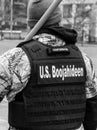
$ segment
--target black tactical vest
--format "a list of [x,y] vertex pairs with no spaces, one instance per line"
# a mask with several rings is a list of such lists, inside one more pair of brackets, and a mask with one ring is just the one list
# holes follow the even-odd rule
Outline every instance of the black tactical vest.
[[81,123],[83,122],[85,111],[86,98],[85,93],[85,80],[86,74],[84,61],[82,57],[81,53],[78,48],[74,45],[66,45],[62,47],[54,47],[43,45],[42,43],[35,41],[30,41],[30,42],[26,44],[26,43],[21,46],[28,56],[31,66],[31,76],[27,85],[25,89],[20,93],[16,96],[16,100],[10,103],[9,104],[9,124],[17,128],[28,128],[31,130],[74,130],[80,127]]

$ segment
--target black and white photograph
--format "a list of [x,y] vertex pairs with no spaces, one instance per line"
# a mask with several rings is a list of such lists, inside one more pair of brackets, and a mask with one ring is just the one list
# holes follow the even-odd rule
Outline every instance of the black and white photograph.
[[97,0],[0,0],[0,130],[97,130]]

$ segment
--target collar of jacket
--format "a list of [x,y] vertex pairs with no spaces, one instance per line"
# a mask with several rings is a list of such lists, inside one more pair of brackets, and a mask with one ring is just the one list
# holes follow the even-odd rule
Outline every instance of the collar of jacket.
[[66,42],[66,44],[75,44],[77,41],[77,32],[73,29],[69,29],[59,26],[53,26],[51,27],[45,27],[40,29],[37,34],[46,33],[54,35],[59,38]]

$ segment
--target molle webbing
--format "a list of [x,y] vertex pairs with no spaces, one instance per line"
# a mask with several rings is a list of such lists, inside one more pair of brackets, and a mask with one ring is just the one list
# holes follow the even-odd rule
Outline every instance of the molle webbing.
[[[23,128],[31,128],[34,130],[71,130],[79,128],[84,118],[85,110],[86,97],[85,96],[85,67],[83,59],[80,52],[77,47],[73,46],[65,46],[64,45],[63,50],[69,50],[69,53],[56,53],[58,54],[53,53],[49,55],[46,51],[48,47],[45,46],[36,42],[34,45],[34,41],[32,44],[27,44],[22,47],[27,54],[29,58],[32,68],[31,77],[26,87],[21,94],[22,96],[23,94],[23,101],[19,102],[18,98],[14,101],[9,104],[9,123],[13,126]],[[56,49],[60,52],[60,47]],[[19,110],[21,111],[16,111]]]
[[[81,91],[80,86],[76,85],[78,86],[73,85],[73,87],[69,86],[66,88],[59,86],[56,87],[58,88],[54,88],[52,85],[52,89],[48,87],[46,91],[42,91],[38,88],[34,88],[33,91],[29,90],[31,95],[33,95],[31,100],[27,99],[26,100],[26,105],[24,108],[24,105],[22,104],[18,104],[17,102],[10,103],[10,111],[14,113],[12,113],[10,114],[10,118],[12,118],[10,124],[13,126],[22,127],[26,128],[27,127],[32,127],[33,129],[34,130],[38,129],[43,130],[47,129],[48,130],[53,130],[51,129],[57,130],[63,129],[61,130],[72,130],[78,128],[79,128],[80,125],[83,119],[85,110],[85,98],[84,91],[83,87]],[[26,113],[24,114],[25,111],[26,109]],[[27,97],[30,95],[26,95]],[[83,83],[82,85],[84,86]],[[25,108],[25,110],[23,109]],[[23,105],[23,108],[22,106]]]
[[[30,94],[33,95],[32,98],[32,100],[29,100],[29,98],[27,98],[30,95],[26,95],[26,102],[27,114],[27,118],[29,126],[33,124],[33,126],[37,126],[37,123],[41,129],[43,129],[42,127],[50,126],[52,129],[56,129],[58,127],[65,130],[73,128],[78,128],[80,125],[84,116],[85,108],[85,99],[84,90],[83,86],[81,89],[80,85],[67,85],[66,87],[58,85],[56,86],[58,87],[52,86],[45,86],[48,88],[33,88],[33,89],[32,93],[30,89],[29,90]],[[81,84],[81,85],[85,86],[82,84]]]

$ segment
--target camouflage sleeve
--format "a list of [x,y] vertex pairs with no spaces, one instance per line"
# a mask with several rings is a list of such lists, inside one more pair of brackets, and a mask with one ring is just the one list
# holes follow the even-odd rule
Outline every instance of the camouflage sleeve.
[[83,54],[82,52],[83,56],[85,62],[87,75],[86,78],[86,96],[88,99],[96,96],[97,94],[97,77],[96,77],[94,69],[92,60],[84,53]]
[[23,50],[20,48],[15,48],[13,49],[12,49],[6,52],[2,55],[0,57],[0,98],[1,100],[6,96],[8,100],[8,101],[12,101],[17,93],[18,93],[26,86],[30,73],[30,65],[27,57]]
[[83,56],[85,61],[87,74],[86,81],[86,99],[87,97],[86,103],[86,107],[84,120],[83,125],[85,130],[96,130],[97,124],[97,77],[96,77],[92,61],[88,56],[87,58],[87,55],[83,53]]

